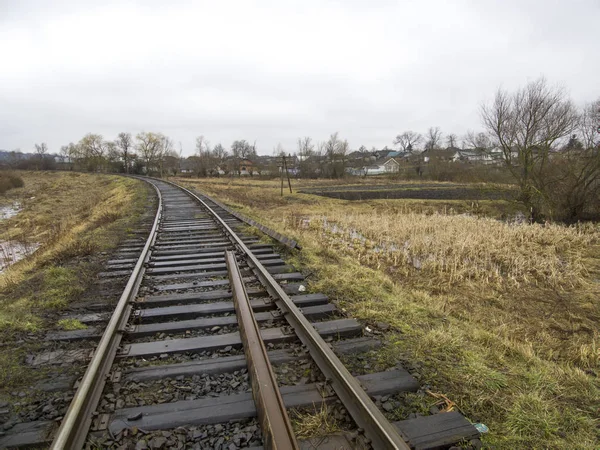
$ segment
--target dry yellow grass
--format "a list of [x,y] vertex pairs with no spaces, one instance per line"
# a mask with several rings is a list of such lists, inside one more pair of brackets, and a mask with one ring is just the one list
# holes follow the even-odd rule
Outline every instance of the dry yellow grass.
[[512,207],[501,202],[481,202],[474,212],[480,216],[456,214],[470,211],[468,202],[387,200],[351,202],[299,194],[279,196],[277,182],[250,180],[186,180],[190,184],[302,243],[304,249],[290,261],[315,274],[310,289],[327,293],[352,315],[369,323],[385,322],[393,326],[379,357],[388,364],[406,360],[422,363],[423,380],[448,396],[472,419],[484,422],[491,428],[484,443],[501,448],[596,448],[600,438],[598,423],[600,399],[600,363],[598,323],[600,316],[600,263],[600,228],[596,225],[569,227],[558,225],[513,225],[483,216],[482,211],[496,216]]
[[322,216],[311,216],[308,220],[292,216],[290,226],[311,226],[335,245],[336,241],[348,251],[355,253],[365,264],[386,266],[390,271],[406,276],[416,269],[423,272],[434,285],[442,282],[452,285],[469,281],[490,284],[496,287],[536,283],[559,289],[565,287],[578,287],[585,282],[587,271],[582,261],[582,253],[588,246],[596,244],[600,237],[600,231],[589,226],[572,227],[568,228],[557,225],[545,225],[510,224],[488,218],[460,215],[374,212],[368,211],[347,214],[343,209],[337,208]]
[[315,405],[313,410],[295,411],[291,411],[291,420],[295,435],[299,439],[305,439],[319,436],[323,436],[340,431],[341,428],[338,422],[331,412],[329,407],[325,402],[319,406]]
[[[18,215],[0,222],[0,240],[14,240],[39,243],[40,247],[35,253],[15,264],[0,275],[0,383],[7,389],[25,383],[32,377],[43,377],[42,371],[30,371],[23,365],[25,355],[35,343],[15,345],[25,332],[42,332],[49,328],[73,329],[82,325],[67,321],[57,322],[57,313],[80,295],[93,281],[97,263],[93,256],[116,246],[120,237],[126,235],[129,226],[133,226],[144,208],[148,191],[144,184],[136,180],[113,176],[60,172],[21,172],[25,187],[10,190],[5,196],[0,197],[0,203],[21,202],[23,209]],[[0,395],[7,394],[0,389]]]

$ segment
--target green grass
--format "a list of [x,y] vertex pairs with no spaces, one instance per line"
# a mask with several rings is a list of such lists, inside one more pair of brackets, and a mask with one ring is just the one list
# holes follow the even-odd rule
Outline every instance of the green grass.
[[[37,251],[0,274],[0,343],[0,385],[12,389],[24,386],[44,376],[44,370],[31,371],[24,364],[25,355],[39,350],[34,339],[27,334],[32,332],[39,337],[48,330],[72,330],[85,328],[83,324],[72,320],[59,320],[59,313],[76,300],[90,287],[105,258],[101,253],[116,247],[121,239],[127,237],[127,230],[135,229],[147,203],[149,190],[143,182],[123,177],[65,172],[22,172],[24,186],[10,190],[2,200],[6,202],[20,201],[24,209],[17,215],[0,223],[0,239],[41,244]],[[0,397],[8,394],[4,389],[0,389]]]
[[61,329],[67,331],[80,330],[85,329],[88,327],[87,326],[79,321],[79,320],[70,318],[72,319],[62,319],[57,322],[57,326]]

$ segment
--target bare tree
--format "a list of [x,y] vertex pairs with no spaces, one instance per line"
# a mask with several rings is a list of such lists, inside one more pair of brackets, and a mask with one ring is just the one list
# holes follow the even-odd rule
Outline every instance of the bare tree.
[[133,141],[131,133],[122,132],[118,134],[115,143],[120,153],[120,157],[123,161],[126,173],[129,173],[131,162],[131,155],[133,147]]
[[406,131],[401,134],[397,135],[393,143],[400,146],[404,152],[411,152],[415,150],[417,146],[422,142],[423,138],[421,134],[413,131]]
[[489,150],[492,146],[492,142],[490,138],[486,133],[480,132],[468,131],[466,135],[463,138],[463,146],[479,150]]
[[36,169],[39,170],[44,168],[44,163],[45,163],[44,159],[48,149],[46,143],[37,144],[36,142],[35,146],[36,156]]
[[310,137],[305,137],[303,138],[298,138],[297,144],[298,148],[298,155],[301,161],[309,157],[314,154],[314,149],[315,147]]
[[149,174],[156,171],[160,171],[160,161],[164,147],[163,135],[159,133],[149,132],[141,132],[136,135],[136,142],[135,147],[138,154],[144,163],[146,173]]
[[116,142],[109,141],[105,143],[106,154],[106,158],[110,171],[119,171],[121,167],[121,163],[120,152],[116,143]]
[[159,169],[160,177],[163,177],[165,165],[165,161],[167,156],[176,157],[176,153],[174,150],[174,144],[172,139],[164,135],[160,134],[160,142],[159,151],[157,155],[157,162]]
[[281,157],[281,156],[286,154],[286,152],[282,144],[280,143],[278,143],[276,147],[273,148],[273,153],[272,151],[273,156]]
[[208,174],[210,162],[210,152],[209,141],[205,139],[203,135],[196,137],[196,146],[195,148],[196,158],[194,158],[195,164],[194,164],[197,177],[203,176],[207,176]]
[[446,137],[447,146],[451,148],[455,148],[458,140],[457,134],[451,133]]
[[213,167],[210,171],[212,175],[220,176],[220,171],[225,169],[225,163],[228,156],[228,151],[219,143],[214,146],[214,147],[211,153],[212,155]]
[[62,145],[59,151],[59,154],[64,163],[70,156],[69,146],[67,145]]
[[255,146],[251,146],[246,140],[237,140],[233,142],[231,147],[232,153],[235,156],[242,159],[246,158],[250,158],[256,155],[256,151]]
[[37,154],[42,159],[47,152],[48,150],[47,144],[43,142],[40,144],[35,144],[36,155]]
[[209,145],[209,141],[205,139],[206,138],[202,135],[201,135],[196,138],[196,145],[195,149],[198,156],[200,156],[207,151]]
[[224,160],[228,155],[228,153],[223,146],[219,143],[215,145],[213,149],[213,153],[216,159],[217,159],[219,163],[222,163]]
[[578,128],[579,133],[582,139],[582,145],[587,149],[591,149],[600,146],[600,98],[594,102],[588,104],[584,106],[583,111],[580,117]]
[[326,157],[326,171],[329,176],[335,178],[342,177],[344,174],[346,162],[346,157],[349,150],[349,144],[347,140],[341,140],[337,131],[336,133],[331,134],[329,140],[324,143],[322,147]]
[[344,141],[340,141],[336,147],[335,153],[337,157],[337,159],[344,160],[345,160],[350,148],[349,144],[347,140],[342,140]]
[[502,89],[497,90],[493,103],[482,105],[481,112],[484,126],[494,137],[503,152],[504,161],[520,187],[520,200],[531,209],[533,218],[538,219],[542,212],[542,208],[553,202],[549,197],[548,180],[545,176],[551,152],[562,139],[570,135],[575,129],[578,123],[578,113],[563,88],[551,88],[543,77],[510,94]]
[[73,163],[76,159],[78,155],[78,150],[76,144],[72,143],[72,142],[67,145],[61,146],[60,150],[60,154],[63,160],[63,163],[70,163],[70,169]]
[[431,150],[439,148],[442,138],[442,133],[439,127],[430,127],[427,132],[426,137],[427,141],[425,146],[427,150]]
[[79,142],[76,147],[76,151],[80,160],[81,160],[88,171],[97,171],[103,169],[105,160],[106,143],[101,135],[98,134],[88,133]]
[[245,159],[256,158],[256,142],[254,145],[250,145],[246,140],[237,140],[232,143],[231,148],[232,153],[233,157],[233,169],[232,173],[237,172],[239,176],[241,173],[240,164],[240,160]]
[[312,177],[316,175],[318,166],[317,153],[315,150],[315,145],[310,137],[304,137],[302,138],[298,138],[297,142],[299,162],[299,168],[301,176],[306,177],[304,176]]
[[331,134],[329,140],[325,142],[324,147],[325,155],[330,159],[328,160],[333,161],[335,156],[336,149],[339,144],[339,141],[338,132],[334,132],[336,133]]

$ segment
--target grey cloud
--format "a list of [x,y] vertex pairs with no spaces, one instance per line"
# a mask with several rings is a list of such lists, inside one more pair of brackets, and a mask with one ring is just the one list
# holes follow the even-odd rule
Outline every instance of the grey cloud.
[[191,154],[195,135],[203,134],[213,143],[229,144],[236,139],[257,140],[260,153],[270,153],[279,142],[292,151],[298,136],[309,135],[319,141],[335,130],[353,146],[391,146],[394,135],[406,129],[425,131],[430,126],[439,126],[447,133],[481,128],[477,108],[501,85],[511,90],[543,74],[552,82],[566,84],[577,103],[600,97],[597,80],[600,7],[596,0],[565,2],[534,0],[431,2],[358,1],[344,2],[299,1],[285,2],[115,2],[67,1],[51,2],[29,0],[17,2],[0,2],[0,149],[30,149],[39,141],[48,141],[51,151],[92,131],[111,138],[121,131],[157,130],[182,143],[185,153]]

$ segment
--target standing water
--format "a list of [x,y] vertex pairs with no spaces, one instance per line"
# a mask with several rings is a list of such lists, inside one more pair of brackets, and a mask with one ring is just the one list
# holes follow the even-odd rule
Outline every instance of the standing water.
[[[40,245],[37,243],[31,243],[21,242],[13,240],[7,241],[0,241],[0,273],[1,273],[10,266],[35,252]],[[0,207],[0,221],[9,219],[17,215],[22,209],[20,202],[15,202],[11,205]]]

